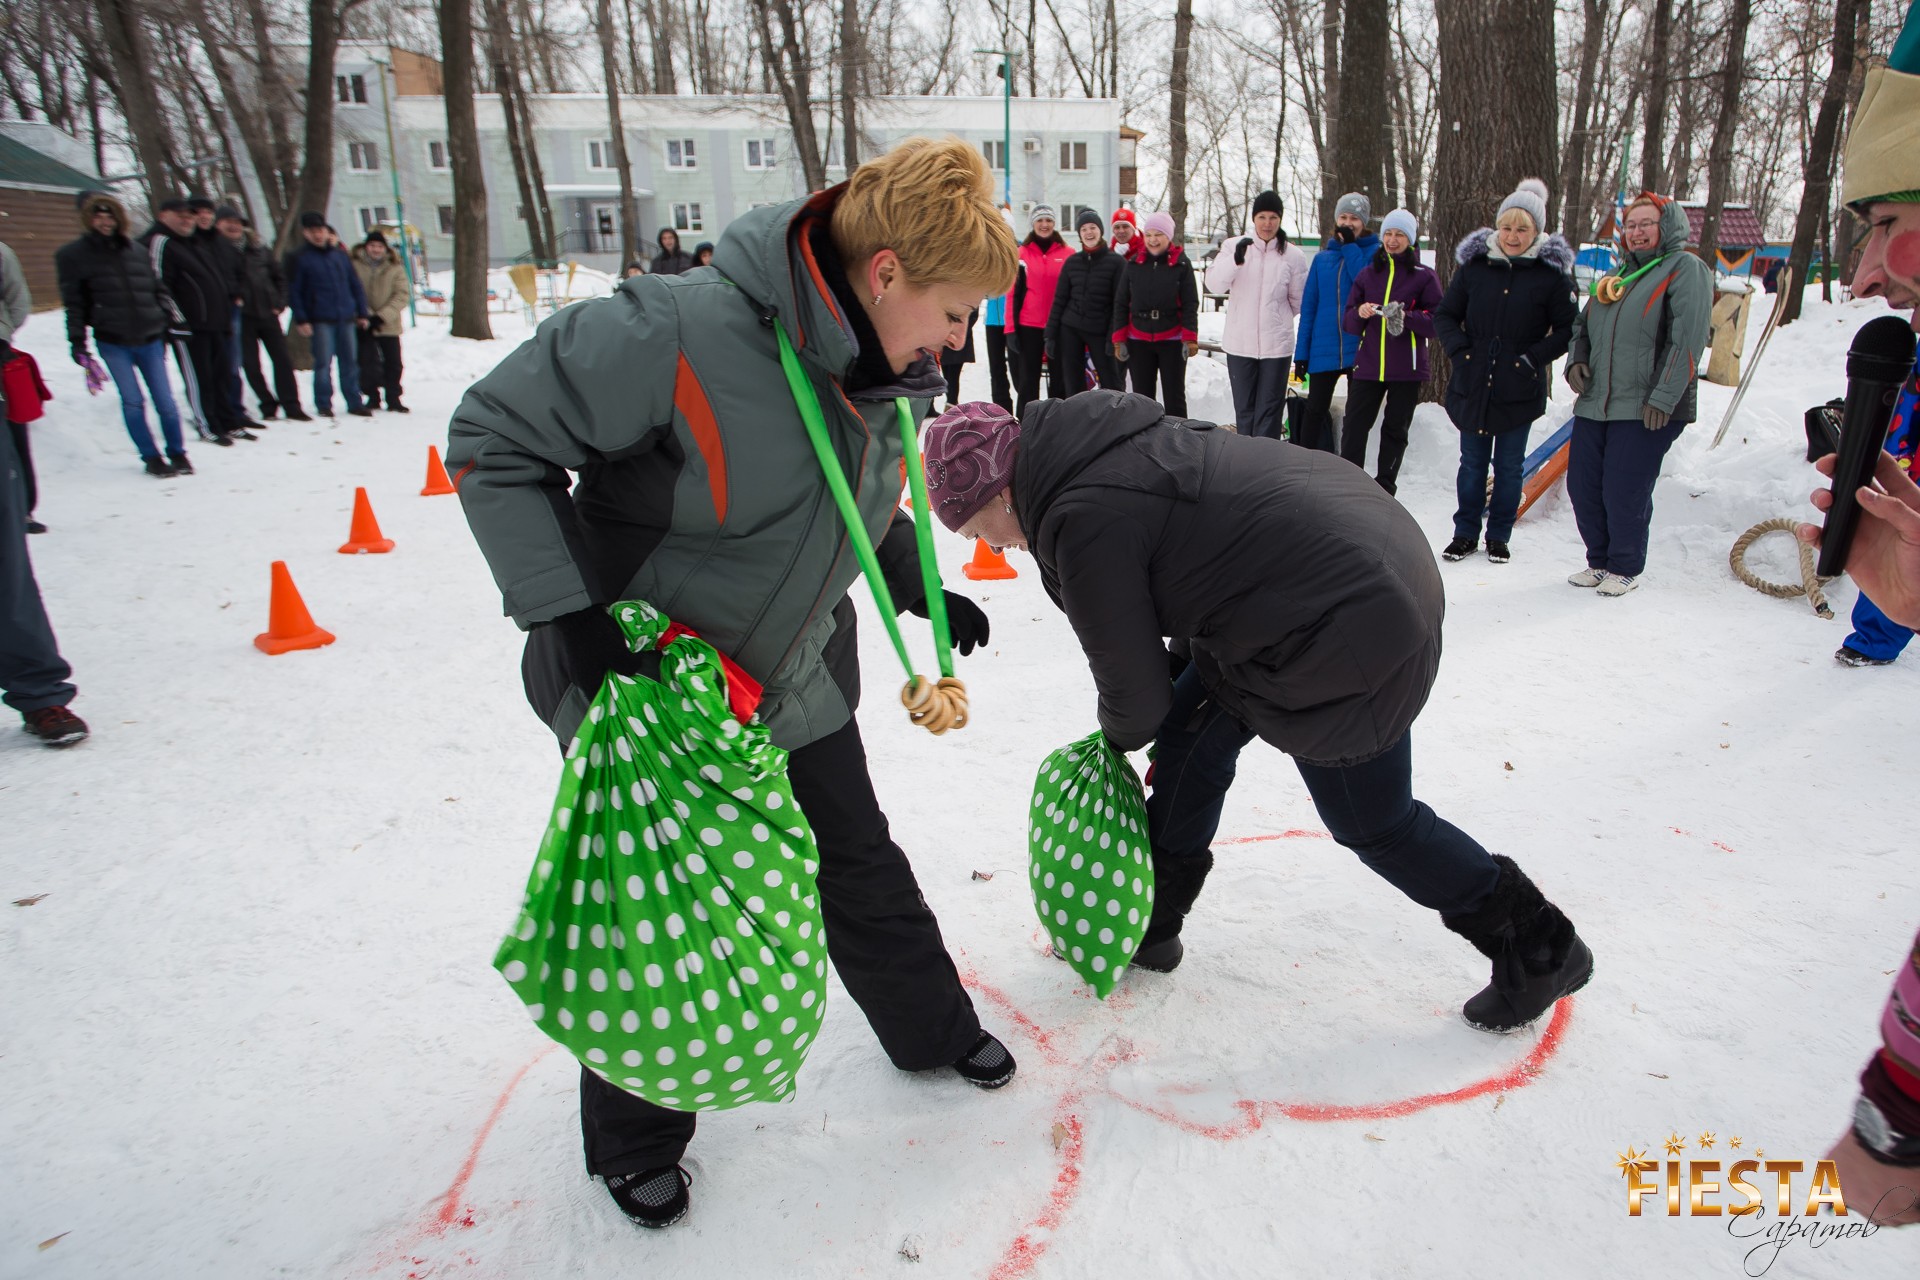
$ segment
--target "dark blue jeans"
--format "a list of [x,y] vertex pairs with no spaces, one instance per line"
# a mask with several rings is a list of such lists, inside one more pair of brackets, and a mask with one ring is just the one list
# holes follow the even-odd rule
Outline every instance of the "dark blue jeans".
[[359,410],[364,404],[360,388],[357,352],[358,328],[354,321],[327,321],[313,320],[310,339],[313,362],[313,399],[320,416],[331,416],[333,395],[332,367],[336,358],[339,366],[341,390],[349,410]]
[[59,652],[32,569],[27,547],[25,495],[21,467],[9,433],[0,432],[0,701],[22,713],[71,703],[77,690],[69,681],[71,670]]
[[141,457],[147,459],[160,456],[148,427],[141,385],[143,379],[153,400],[167,450],[176,454],[184,451],[180,417],[166,370],[164,342],[157,340],[140,346],[125,346],[101,341],[96,344],[120,397],[124,424]]
[[1276,439],[1284,439],[1287,389],[1292,362],[1289,357],[1262,359],[1228,354],[1227,361],[1237,432],[1242,435]]
[[[1488,540],[1502,543],[1509,542],[1523,488],[1522,475],[1530,428],[1523,427],[1492,435],[1463,431],[1460,438],[1460,462],[1456,479],[1457,508],[1454,519],[1454,535],[1458,538],[1478,542],[1484,513]],[[1487,479],[1490,466],[1494,477],[1490,510],[1487,495]]]
[[[1449,914],[1469,912],[1483,904],[1501,875],[1488,850],[1412,796],[1410,733],[1379,757],[1358,765],[1334,767],[1295,762],[1319,815],[1335,840],[1355,853],[1369,867],[1422,906]],[[1175,683],[1173,703],[1159,731],[1154,786],[1147,802],[1150,837],[1155,862],[1206,855],[1216,833],[1226,794],[1236,774],[1238,754],[1257,735],[1208,695],[1197,669],[1190,665]]]
[[1677,421],[1658,431],[1648,430],[1639,419],[1606,422],[1575,417],[1566,481],[1578,528],[1587,549],[1587,566],[1625,577],[1637,577],[1645,570],[1654,490],[1663,458],[1687,423]]

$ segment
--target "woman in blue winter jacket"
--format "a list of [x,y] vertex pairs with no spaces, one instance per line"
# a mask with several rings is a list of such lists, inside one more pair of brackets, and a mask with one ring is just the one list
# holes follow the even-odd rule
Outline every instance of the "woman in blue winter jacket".
[[1338,453],[1338,439],[1331,422],[1331,400],[1341,377],[1352,372],[1360,340],[1343,329],[1342,320],[1351,285],[1380,247],[1380,238],[1365,229],[1372,216],[1369,198],[1357,192],[1343,195],[1336,204],[1335,229],[1311,260],[1299,313],[1299,330],[1293,353],[1294,370],[1309,375],[1308,398],[1295,444]]
[[[1509,542],[1522,490],[1522,470],[1531,424],[1546,411],[1549,366],[1567,350],[1578,311],[1572,279],[1574,252],[1561,236],[1543,234],[1548,189],[1538,179],[1526,179],[1499,207],[1495,228],[1480,228],[1462,240],[1455,253],[1458,265],[1434,319],[1435,334],[1453,363],[1445,407],[1461,435],[1453,538],[1441,554],[1450,562],[1465,558],[1479,547],[1484,514],[1487,558],[1497,564],[1510,560]],[[1487,490],[1489,467],[1494,475],[1490,505]]]

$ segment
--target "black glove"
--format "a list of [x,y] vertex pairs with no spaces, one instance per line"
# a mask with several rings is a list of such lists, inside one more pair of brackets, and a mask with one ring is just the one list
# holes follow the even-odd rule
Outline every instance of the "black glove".
[[1244,236],[1237,242],[1234,252],[1234,261],[1236,265],[1243,265],[1251,240]]
[[[970,655],[975,648],[985,646],[990,637],[990,622],[984,611],[969,598],[949,590],[943,590],[943,597],[948,617],[950,636],[954,646],[962,656]],[[921,601],[910,608],[910,612],[924,618],[931,616],[924,596]]]
[[383,320],[377,313],[368,318],[368,331],[371,333],[378,333],[383,327]]
[[609,672],[658,678],[661,660],[656,650],[638,654],[629,649],[623,631],[607,609],[599,606],[590,607],[558,617],[541,625],[554,628],[560,635],[564,669],[569,681],[590,700],[597,696]]

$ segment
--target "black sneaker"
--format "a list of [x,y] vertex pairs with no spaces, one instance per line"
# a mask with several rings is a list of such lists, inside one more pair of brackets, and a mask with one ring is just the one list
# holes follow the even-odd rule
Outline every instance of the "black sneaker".
[[296,406],[288,408],[285,415],[289,421],[308,422],[313,420],[312,416]]
[[367,407],[364,404],[357,408],[350,408],[348,412],[350,416],[365,418],[373,416],[373,410]]
[[1464,559],[1478,549],[1478,541],[1464,538],[1456,537],[1442,550],[1442,557],[1449,561],[1458,561]]
[[196,473],[186,453],[169,451],[168,456],[168,461],[177,475],[192,475]]
[[39,739],[48,747],[61,748],[77,744],[88,736],[89,730],[85,722],[63,705],[23,712],[23,730]]
[[999,1040],[990,1033],[983,1030],[970,1050],[953,1064],[954,1069],[967,1081],[983,1089],[997,1089],[1008,1083],[1016,1073],[1017,1065],[1011,1054]]
[[175,468],[166,461],[157,456],[151,456],[144,460],[145,471],[148,475],[158,478],[171,478],[177,474]]
[[678,1164],[632,1174],[608,1176],[604,1180],[610,1194],[623,1213],[642,1228],[657,1229],[669,1226],[683,1218],[690,1208],[690,1176]]
[[254,441],[259,438],[243,426],[234,428],[226,434],[229,440],[236,439]]
[[1491,563],[1502,564],[1508,563],[1511,558],[1510,550],[1507,543],[1490,539],[1486,542],[1486,550],[1487,558]]
[[43,534],[48,532],[48,527],[42,523],[35,520],[29,519],[26,523],[25,527],[27,534]]
[[216,433],[208,437],[204,437],[212,443],[220,447],[232,447],[235,442],[230,436],[224,433]]

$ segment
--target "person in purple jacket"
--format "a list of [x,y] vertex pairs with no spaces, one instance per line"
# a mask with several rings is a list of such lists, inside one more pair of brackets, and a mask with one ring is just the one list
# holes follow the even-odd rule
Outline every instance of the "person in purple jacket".
[[1427,340],[1434,336],[1433,314],[1443,297],[1435,272],[1420,262],[1417,240],[1418,222],[1410,211],[1396,208],[1382,220],[1380,250],[1355,279],[1346,300],[1343,329],[1362,338],[1349,382],[1349,395],[1341,441],[1341,456],[1364,470],[1368,439],[1384,398],[1386,405],[1375,479],[1390,494],[1395,493],[1397,476],[1404,455],[1420,386],[1430,375]]

